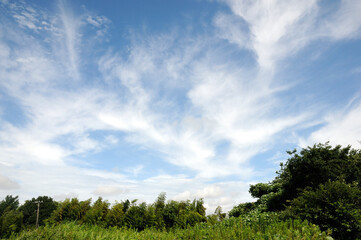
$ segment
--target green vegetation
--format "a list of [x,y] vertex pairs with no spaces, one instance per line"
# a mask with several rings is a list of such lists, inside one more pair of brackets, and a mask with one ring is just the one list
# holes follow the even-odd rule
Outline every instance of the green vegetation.
[[36,224],[36,218],[37,206],[36,202],[41,202],[41,211],[39,211],[39,225],[43,225],[45,219],[49,218],[53,211],[57,208],[57,204],[52,198],[45,196],[39,196],[37,199],[33,198],[30,200],[25,201],[25,202],[19,209],[19,211],[23,213],[23,222],[25,226],[31,226]]
[[[0,203],[0,237],[14,239],[332,239],[330,235],[336,239],[361,239],[361,152],[350,147],[342,148],[341,146],[331,147],[328,143],[315,145],[299,151],[289,151],[290,158],[285,164],[281,164],[281,168],[274,180],[268,183],[260,183],[250,186],[250,194],[258,200],[254,202],[242,203],[232,209],[227,216],[219,206],[213,215],[206,216],[203,199],[197,199],[185,201],[166,201],[166,193],[161,193],[153,204],[139,203],[135,200],[118,202],[112,205],[101,198],[92,203],[91,199],[80,201],[76,198],[66,200],[58,203],[47,197],[39,197],[26,202],[19,207],[18,197],[8,196]],[[37,201],[41,201],[39,218],[40,228],[35,230]]]
[[38,229],[24,231],[17,235],[10,236],[10,239],[22,239],[26,240],[37,239],[98,239],[168,239],[245,239],[259,240],[268,239],[330,239],[325,232],[321,232],[317,226],[304,221],[296,220],[280,221],[276,214],[260,214],[259,216],[251,218],[231,218],[217,223],[213,225],[205,223],[198,224],[193,227],[189,227],[185,229],[175,228],[170,231],[163,231],[149,228],[142,231],[137,231],[133,229],[129,229],[125,228],[121,229],[113,227],[109,228],[104,228],[97,225],[81,225],[74,222],[69,222],[58,225],[54,227],[50,226],[41,227]]
[[257,211],[262,212],[278,212],[282,214],[285,219],[290,218],[298,218],[309,221],[320,226],[321,230],[331,230],[333,238],[340,239],[361,239],[361,151],[352,149],[350,146],[343,148],[340,146],[332,148],[328,143],[315,145],[299,151],[288,151],[290,157],[285,165],[281,164],[281,169],[277,174],[276,178],[270,183],[260,183],[250,186],[250,194],[258,200],[252,203],[243,203],[233,208],[229,213],[230,216],[241,216],[248,213]]

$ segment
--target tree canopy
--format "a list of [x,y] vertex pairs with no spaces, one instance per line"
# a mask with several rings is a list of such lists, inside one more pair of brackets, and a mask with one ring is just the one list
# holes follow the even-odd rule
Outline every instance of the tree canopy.
[[338,239],[356,239],[361,237],[361,206],[360,202],[361,188],[361,151],[352,149],[351,146],[343,147],[339,145],[333,147],[327,143],[324,144],[315,144],[314,146],[305,148],[299,151],[295,150],[287,152],[290,156],[285,164],[281,164],[281,168],[278,172],[274,180],[268,183],[259,183],[250,186],[249,192],[258,201],[249,203],[243,203],[236,206],[229,212],[229,215],[237,217],[255,211],[265,212],[270,211],[281,211],[287,217],[299,218],[310,221],[320,226],[322,230],[331,229],[334,236]]

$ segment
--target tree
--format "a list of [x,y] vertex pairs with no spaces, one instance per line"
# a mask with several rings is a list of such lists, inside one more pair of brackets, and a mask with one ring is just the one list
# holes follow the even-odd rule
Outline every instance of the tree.
[[8,237],[14,232],[18,232],[20,231],[22,227],[23,215],[19,210],[14,210],[9,207],[8,206],[3,213],[0,218],[0,237]]
[[171,200],[172,201],[168,201],[164,208],[163,213],[163,217],[166,228],[169,229],[175,226],[176,222],[179,212],[179,204],[177,201]]
[[218,206],[215,211],[216,212],[214,212],[218,219],[218,221],[223,221],[225,219],[226,215],[226,213],[222,213],[222,209],[221,206]]
[[339,145],[332,147],[327,143],[323,144],[316,144],[312,147],[303,148],[299,153],[297,150],[287,151],[290,156],[285,165],[281,164],[281,169],[277,172],[277,176],[271,183],[260,183],[250,186],[250,192],[252,196],[258,198],[257,203],[262,211],[271,211],[282,210],[307,187],[315,189],[321,184],[325,183],[329,180],[334,181],[339,180],[343,180],[347,183],[360,182],[361,178],[361,151],[352,149],[350,146],[343,148]]
[[6,209],[10,211],[11,210],[15,210],[19,207],[19,203],[18,196],[14,197],[11,195],[7,195],[4,200],[3,199],[0,203],[0,217],[4,213]]
[[197,213],[201,216],[202,216],[203,220],[205,220],[206,210],[206,208],[204,206],[204,201],[202,197],[201,199],[195,200],[193,201],[193,205],[195,202],[195,209]]
[[108,226],[116,227],[120,227],[123,226],[124,222],[124,219],[125,215],[123,211],[123,204],[121,203],[116,203],[116,204],[112,206],[112,207],[108,212],[106,217],[106,221]]
[[39,201],[41,202],[39,210],[39,225],[44,225],[43,221],[51,216],[52,212],[57,208],[57,202],[54,201],[51,197],[43,196],[39,196],[37,199],[33,198],[30,200],[26,200],[25,202],[19,209],[23,214],[23,221],[24,225],[28,226],[29,225],[35,225],[36,223],[37,206],[36,202]]
[[247,203],[242,203],[232,208],[229,212],[229,217],[238,217],[242,215],[246,214],[253,210],[257,208],[259,204],[256,202],[245,202]]
[[351,145],[343,148],[339,145],[333,148],[328,143],[324,144],[319,144],[303,149],[298,153],[296,150],[287,152],[291,156],[284,167],[278,172],[278,176],[274,182],[279,182],[282,186],[283,194],[282,192],[283,204],[287,200],[292,200],[307,187],[316,188],[321,184],[325,183],[329,180],[333,181],[343,179],[348,183],[355,181],[360,181],[361,165],[361,154],[360,150],[351,149]]
[[282,186],[278,183],[257,183],[259,184],[251,185],[249,191],[252,197],[256,198],[260,198],[264,195],[271,193],[275,193],[280,191],[281,187]]
[[123,212],[126,213],[129,208],[131,204],[131,203],[128,199],[126,200],[121,202],[123,206]]
[[344,181],[329,181],[324,184],[320,184],[318,188],[314,190],[308,187],[296,198],[291,202],[291,206],[287,209],[292,216],[300,217],[320,226],[321,230],[331,229],[333,233],[331,234],[337,239],[361,239],[361,191],[357,183],[352,184],[348,184]]
[[106,217],[108,213],[109,209],[109,205],[110,205],[107,201],[103,201],[103,200],[100,196],[94,203],[92,207],[87,211],[82,219],[83,224],[84,223],[91,224],[106,225]]
[[[324,230],[329,228],[333,230],[333,235],[338,239],[361,239],[361,181],[361,151],[353,149],[349,146],[343,148],[339,145],[333,147],[327,143],[305,148],[300,151],[295,150],[287,152],[290,156],[285,165],[281,164],[281,170],[277,172],[277,176],[272,182],[255,184],[250,187],[250,192],[252,196],[258,198],[254,208],[259,211],[280,211],[285,210],[283,215],[310,221],[320,226]],[[241,215],[247,205],[239,205],[231,211],[229,215]]]
[[0,236],[3,237],[7,237],[11,235],[11,233],[20,231],[22,227],[23,215],[18,209],[19,203],[18,196],[14,197],[11,195],[7,195],[4,200],[3,199],[0,203]]
[[166,194],[164,193],[160,193],[157,199],[154,203],[155,217],[155,228],[162,230],[165,226],[164,220],[163,217],[163,213],[165,206]]
[[58,224],[62,222],[63,221],[71,221],[80,220],[84,217],[86,213],[90,208],[91,199],[89,199],[85,201],[81,201],[81,203],[77,198],[73,198],[70,200],[71,199],[66,199],[62,202],[59,203],[57,208],[46,221],[47,222],[51,224]]
[[127,227],[141,231],[145,229],[146,227],[146,212],[147,206],[145,202],[141,203],[139,206],[135,204],[135,201],[126,213],[125,218],[125,223]]

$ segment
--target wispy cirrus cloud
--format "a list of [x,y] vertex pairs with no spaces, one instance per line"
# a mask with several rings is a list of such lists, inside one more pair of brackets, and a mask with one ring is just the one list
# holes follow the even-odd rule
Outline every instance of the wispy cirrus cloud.
[[[321,39],[336,41],[359,38],[360,26],[356,12],[360,5],[343,0],[338,7],[324,10],[319,1],[241,1],[224,1],[230,8],[230,13],[220,12],[213,17],[213,25],[205,26],[211,30],[200,33],[173,30],[153,33],[128,31],[127,46],[118,50],[118,45],[103,46],[111,21],[106,17],[95,14],[83,7],[81,12],[76,12],[69,2],[59,1],[54,11],[44,11],[24,2],[3,3],[4,14],[0,27],[0,93],[3,98],[11,98],[12,106],[2,105],[0,135],[0,163],[10,177],[5,177],[0,181],[12,186],[15,193],[28,197],[32,194],[51,194],[57,197],[78,195],[81,199],[99,195],[108,196],[111,201],[124,197],[152,201],[162,191],[167,192],[170,199],[205,198],[210,209],[222,205],[226,211],[240,201],[252,200],[248,193],[249,183],[261,173],[258,165],[267,161],[253,160],[278,145],[301,142],[296,132],[320,122],[326,124],[301,139],[308,142],[340,138],[342,130],[349,133],[343,142],[356,140],[358,127],[359,105],[355,102],[351,108],[338,114],[330,114],[320,120],[314,119],[320,107],[292,110],[284,96],[295,84],[292,76],[286,79],[278,78],[277,74],[283,70],[278,66],[282,61],[293,57],[312,42]],[[143,163],[122,153],[127,146],[151,153]],[[3,116],[14,109],[19,110],[22,121],[16,124]],[[298,99],[303,100],[304,95],[297,93]],[[175,170],[168,170],[164,166],[172,166]]]
[[310,136],[306,139],[300,138],[300,145],[303,147],[309,146],[320,142],[324,143],[328,141],[332,144],[341,144],[342,146],[346,146],[350,145],[354,148],[359,149],[361,146],[361,105],[359,100],[353,99],[348,106],[335,112],[329,113],[324,118],[324,125],[316,131],[312,132]]
[[240,47],[249,49],[256,54],[259,66],[266,69],[274,69],[276,63],[281,60],[293,55],[310,43],[318,39],[326,39],[339,40],[360,37],[360,29],[361,25],[359,19],[360,4],[350,0],[341,1],[333,4],[339,4],[339,8],[332,10],[319,1],[314,0],[310,1],[288,1],[287,3],[282,1],[268,1],[264,0],[250,1],[225,0],[224,2],[231,7],[232,14],[220,13],[215,20],[215,25],[218,26],[221,36],[230,41],[239,45]]

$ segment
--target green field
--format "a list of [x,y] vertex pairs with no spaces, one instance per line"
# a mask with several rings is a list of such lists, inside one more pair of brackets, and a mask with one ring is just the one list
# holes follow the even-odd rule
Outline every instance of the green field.
[[311,224],[306,221],[296,220],[291,220],[281,221],[276,215],[261,214],[257,217],[252,219],[248,218],[230,218],[212,225],[205,223],[198,224],[193,227],[189,227],[185,229],[172,229],[168,231],[161,231],[153,229],[148,229],[139,232],[134,230],[122,228],[103,228],[96,225],[81,225],[74,222],[63,223],[58,225],[52,226],[49,225],[41,227],[38,229],[28,230],[12,235],[9,239],[95,239],[170,239],[249,239],[280,239],[333,239],[325,232],[321,232],[318,226]]

